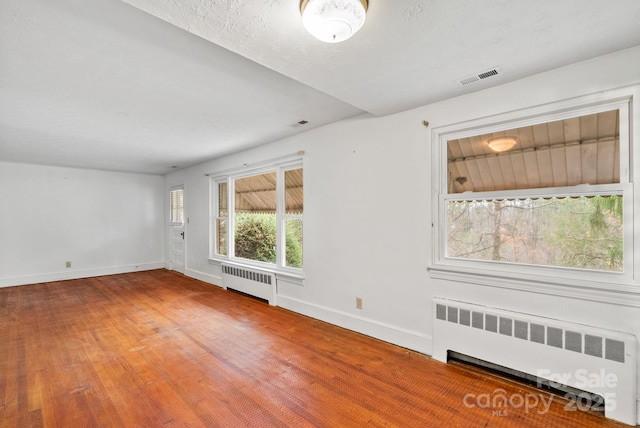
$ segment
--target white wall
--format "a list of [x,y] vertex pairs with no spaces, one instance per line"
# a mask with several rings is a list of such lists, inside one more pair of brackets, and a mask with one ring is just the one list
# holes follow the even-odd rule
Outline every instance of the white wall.
[[[165,190],[182,181],[186,182],[187,240],[187,274],[220,285],[219,272],[207,262],[209,229],[209,183],[205,174],[304,150],[305,201],[304,246],[304,286],[279,283],[278,305],[429,354],[431,353],[432,297],[439,296],[633,333],[640,336],[640,300],[637,295],[620,305],[589,300],[432,279],[427,271],[430,247],[431,199],[431,128],[567,99],[614,88],[640,83],[640,46],[610,55],[398,114],[379,118],[364,115],[320,128],[253,150],[176,172],[166,177]],[[355,296],[363,297],[363,310],[355,309]],[[640,182],[638,158],[635,154],[635,180]],[[429,130],[422,125],[423,119],[430,122]],[[635,269],[640,267],[636,256]]]
[[[0,286],[6,286],[115,273],[163,267],[164,188],[162,176],[88,170],[0,162]],[[66,261],[72,261],[72,268],[65,268]]]

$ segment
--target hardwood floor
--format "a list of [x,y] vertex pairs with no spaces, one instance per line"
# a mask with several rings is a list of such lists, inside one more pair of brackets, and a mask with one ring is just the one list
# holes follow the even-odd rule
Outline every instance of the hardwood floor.
[[[145,272],[0,289],[0,427],[99,427],[350,427],[371,426],[402,427],[511,427],[515,426],[574,427],[623,427],[596,414],[565,410],[565,402],[553,401],[548,410],[542,402],[546,394],[460,365],[439,363],[426,356],[333,326],[164,270]],[[500,393],[513,405],[501,408]],[[487,407],[485,399],[490,397],[497,406]],[[530,400],[529,410],[519,398]]]

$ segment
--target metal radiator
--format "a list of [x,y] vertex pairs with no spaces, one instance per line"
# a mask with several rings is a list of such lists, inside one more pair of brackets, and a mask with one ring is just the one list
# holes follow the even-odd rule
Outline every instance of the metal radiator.
[[222,274],[223,286],[226,288],[239,291],[268,301],[270,305],[276,305],[276,279],[274,274],[269,272],[256,269],[251,269],[223,263],[222,266]]
[[467,303],[439,298],[433,298],[433,357],[446,363],[449,350],[455,352],[533,376],[543,380],[596,394],[604,398],[605,416],[632,425],[637,425],[637,340],[634,335],[605,329]]

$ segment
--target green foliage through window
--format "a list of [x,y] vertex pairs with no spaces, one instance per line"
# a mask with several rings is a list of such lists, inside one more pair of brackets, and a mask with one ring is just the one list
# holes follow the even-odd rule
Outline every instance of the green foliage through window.
[[[235,233],[234,237],[236,257],[271,263],[276,263],[276,214],[264,213],[237,213],[235,217]],[[290,267],[302,268],[302,221],[288,221],[286,227],[285,245],[286,265]]]
[[302,268],[303,264],[302,259],[303,237],[303,230],[302,226],[303,224],[301,219],[286,220],[285,233],[286,233],[285,242],[285,251],[286,265],[289,267]]
[[447,207],[448,236],[447,241],[447,253],[449,257],[556,266],[611,271],[623,271],[623,232],[622,195],[602,196],[497,200],[449,201]]

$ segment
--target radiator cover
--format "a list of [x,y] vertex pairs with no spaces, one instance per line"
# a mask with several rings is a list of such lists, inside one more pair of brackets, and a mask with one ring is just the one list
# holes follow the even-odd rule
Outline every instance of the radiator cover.
[[635,426],[637,422],[637,340],[634,335],[595,327],[457,301],[438,298],[433,298],[433,357],[446,363],[448,351],[454,351],[543,379],[597,394],[605,398],[605,416]]
[[276,305],[276,279],[274,274],[270,272],[257,269],[242,267],[230,264],[223,263],[221,266],[222,279],[224,288],[233,289],[268,301],[270,305]]

